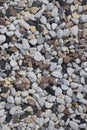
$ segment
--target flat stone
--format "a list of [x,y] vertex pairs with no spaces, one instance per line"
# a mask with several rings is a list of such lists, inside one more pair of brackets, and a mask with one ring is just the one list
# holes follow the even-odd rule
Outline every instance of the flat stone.
[[31,72],[27,72],[27,76],[31,82],[35,82],[37,78],[34,72],[32,70]]
[[6,40],[6,39],[5,35],[0,35],[0,44],[4,43]]
[[78,126],[79,127],[77,123],[73,121],[70,121],[69,123],[70,127],[74,130],[78,130]]

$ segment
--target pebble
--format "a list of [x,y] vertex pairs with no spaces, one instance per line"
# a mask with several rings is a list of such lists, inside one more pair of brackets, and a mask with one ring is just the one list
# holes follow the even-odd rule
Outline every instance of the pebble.
[[57,24],[56,23],[52,23],[52,29],[55,30],[57,26]]
[[10,63],[11,66],[13,67],[17,65],[17,62],[13,60],[11,60]]
[[36,51],[34,55],[34,59],[37,61],[43,61],[44,59],[44,55],[43,57],[39,51]]
[[58,112],[61,113],[65,110],[65,106],[63,105],[58,105]]
[[22,19],[19,21],[19,24],[20,26],[25,28],[27,31],[29,28],[29,24]]
[[78,32],[78,26],[76,25],[71,28],[71,33],[75,36],[77,36]]
[[22,39],[22,48],[25,50],[29,50],[30,47],[27,39]]
[[28,96],[28,91],[23,91],[21,94],[23,98]]
[[58,87],[55,91],[55,96],[58,96],[62,94],[62,92],[61,88]]
[[5,102],[0,102],[0,109],[4,109],[5,107]]
[[59,29],[57,32],[57,36],[60,40],[62,38],[63,34],[63,30]]
[[62,78],[62,72],[60,70],[56,70],[52,72],[52,76],[56,77],[57,78]]
[[79,127],[77,123],[73,121],[70,121],[69,123],[70,127],[74,130],[78,130],[78,126]]
[[16,105],[20,105],[21,103],[21,97],[15,97],[15,101]]
[[4,43],[6,40],[6,39],[5,35],[0,35],[0,44]]
[[28,42],[32,45],[33,45],[33,46],[37,44],[37,39],[32,39]]
[[87,15],[86,14],[82,14],[81,19],[82,22],[87,22]]
[[40,34],[37,40],[38,45],[39,44],[43,44],[45,39],[43,39],[45,38],[41,35]]
[[31,72],[27,72],[27,76],[31,82],[35,82],[37,79],[36,75],[32,70]]
[[2,117],[4,115],[5,111],[3,108],[1,111],[0,109],[0,117]]
[[51,15],[54,17],[58,15],[58,8],[56,7],[52,9]]
[[14,104],[14,98],[12,96],[8,96],[7,101],[9,103]]
[[45,103],[45,107],[49,109],[50,108],[53,106],[53,103],[50,103],[46,101]]
[[45,16],[42,16],[40,19],[40,20],[42,24],[46,24],[47,22],[47,20]]
[[7,126],[7,125],[3,125],[2,128],[2,130],[6,130],[4,129],[9,130],[11,129]]

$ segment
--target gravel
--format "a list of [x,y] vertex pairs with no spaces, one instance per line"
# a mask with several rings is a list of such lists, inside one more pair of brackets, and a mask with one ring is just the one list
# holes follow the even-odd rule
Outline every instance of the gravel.
[[87,130],[87,66],[87,0],[23,0],[16,0],[12,1],[0,0],[0,130],[64,130]]

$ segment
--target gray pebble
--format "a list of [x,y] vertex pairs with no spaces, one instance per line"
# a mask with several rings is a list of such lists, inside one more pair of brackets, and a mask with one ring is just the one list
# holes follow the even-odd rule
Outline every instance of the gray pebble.
[[0,44],[4,43],[6,40],[6,39],[5,35],[0,35]]
[[29,50],[30,47],[27,39],[22,39],[22,48],[25,50]]
[[37,78],[34,72],[32,70],[31,72],[27,72],[27,76],[31,82],[35,82]]
[[9,103],[14,104],[14,98],[12,96],[8,96],[7,101]]

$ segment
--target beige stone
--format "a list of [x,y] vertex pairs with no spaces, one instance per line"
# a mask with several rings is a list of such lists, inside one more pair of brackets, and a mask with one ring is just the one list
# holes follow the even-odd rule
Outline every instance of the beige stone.
[[24,122],[28,124],[30,123],[34,123],[34,121],[32,117],[29,117],[25,118]]
[[25,21],[27,21],[31,18],[31,14],[28,12],[24,12],[24,17]]
[[34,39],[35,39],[35,35],[32,34],[27,37],[29,40]]
[[72,14],[73,18],[79,19],[80,17],[80,15],[76,12],[75,12]]
[[47,28],[44,28],[43,32],[43,36],[44,35],[48,34],[49,30],[48,32]]
[[30,26],[30,29],[32,33],[35,33],[36,31],[36,27],[34,26]]
[[30,9],[31,13],[34,13],[32,14],[38,13],[36,12],[40,9],[36,7],[31,7]]

